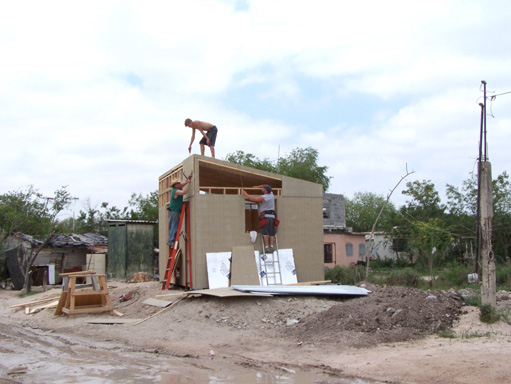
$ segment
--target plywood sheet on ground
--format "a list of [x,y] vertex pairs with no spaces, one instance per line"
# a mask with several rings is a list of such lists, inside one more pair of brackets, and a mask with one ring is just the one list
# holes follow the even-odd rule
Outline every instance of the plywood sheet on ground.
[[232,252],[231,279],[231,284],[244,284],[249,285],[258,284],[259,282],[257,266],[254,259],[254,250],[253,246],[239,246],[237,247],[233,247]]
[[242,296],[263,297],[270,297],[273,295],[266,293],[253,293],[236,290],[230,287],[223,288],[210,289],[198,290],[187,292],[187,294],[192,295],[197,294],[213,296],[218,297],[238,297]]
[[230,283],[231,254],[231,252],[219,252],[217,253],[206,253],[206,258],[208,277],[208,284],[210,289],[226,287],[229,287]]

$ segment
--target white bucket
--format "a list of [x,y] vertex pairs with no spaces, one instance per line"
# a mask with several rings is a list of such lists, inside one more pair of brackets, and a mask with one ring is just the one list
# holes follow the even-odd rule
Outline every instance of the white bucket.
[[473,274],[468,274],[468,282],[470,283],[474,283],[478,282],[478,274],[476,273],[471,273]]

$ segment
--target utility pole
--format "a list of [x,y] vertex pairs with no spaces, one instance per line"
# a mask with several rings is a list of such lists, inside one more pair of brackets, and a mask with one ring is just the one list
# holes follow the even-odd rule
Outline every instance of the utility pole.
[[496,269],[495,258],[492,246],[493,197],[492,190],[491,164],[488,160],[487,154],[486,125],[486,81],[482,81],[484,89],[484,102],[482,108],[482,113],[479,152],[478,171],[478,197],[477,208],[478,214],[476,232],[477,230],[478,254],[476,257],[476,265],[480,257],[482,274],[481,297],[481,301],[483,305],[489,304],[494,307],[496,306]]
[[478,276],[480,273],[480,260],[481,251],[480,247],[481,243],[480,239],[481,235],[480,220],[480,204],[481,198],[480,194],[481,188],[481,171],[482,157],[483,133],[484,127],[485,105],[480,102],[481,112],[480,132],[479,145],[477,172],[477,190],[476,213],[476,251],[475,260],[474,271]]

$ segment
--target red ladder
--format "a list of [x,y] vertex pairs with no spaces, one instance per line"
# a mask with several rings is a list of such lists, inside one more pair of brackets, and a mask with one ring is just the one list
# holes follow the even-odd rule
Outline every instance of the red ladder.
[[181,253],[181,251],[179,248],[179,242],[183,221],[188,203],[184,201],[180,215],[179,222],[175,238],[174,247],[170,249],[170,253],[168,259],[163,282],[162,290],[166,290],[169,289],[171,279],[175,271],[177,264],[177,260]]

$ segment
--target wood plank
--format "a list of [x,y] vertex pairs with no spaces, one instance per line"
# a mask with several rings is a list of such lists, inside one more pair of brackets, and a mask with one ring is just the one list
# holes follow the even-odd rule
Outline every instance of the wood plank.
[[59,316],[63,314],[62,308],[63,308],[65,303],[67,299],[67,291],[63,291],[60,298],[56,309],[54,313],[54,316]]
[[181,296],[187,294],[187,292],[178,292],[180,293],[175,293],[161,294],[154,296],[157,298],[173,297],[177,296]]
[[141,320],[134,324],[134,325],[138,325],[156,316],[169,309],[173,307],[181,301],[185,299],[188,296],[183,296],[181,297],[180,297],[173,303],[169,306],[144,319]]
[[12,305],[9,307],[12,309],[19,309],[23,307],[35,305],[51,301],[55,300],[57,297],[58,299],[60,295],[58,293],[57,295],[53,295],[47,298],[36,300],[24,303]]
[[97,291],[75,291],[74,294],[75,298],[77,296],[93,296],[97,295],[100,296],[108,293],[108,291],[103,291],[99,290]]
[[129,324],[134,323],[140,321],[140,319],[130,319],[126,318],[110,317],[112,318],[104,319],[99,319],[91,320],[87,321],[87,323],[92,324],[101,324],[105,325],[120,324]]
[[81,307],[76,307],[72,312],[70,309],[64,308],[62,310],[63,312],[68,314],[70,315],[88,313],[108,312],[112,312],[113,308],[108,307],[88,306],[79,306]]
[[84,271],[74,272],[62,273],[58,275],[61,276],[71,276],[84,277],[82,276],[78,276],[84,274],[90,275],[92,274],[96,274],[96,272],[94,271],[88,270],[90,271]]
[[38,306],[35,307],[30,309],[29,314],[30,314],[36,313],[44,309],[56,307],[58,306],[59,300],[55,300],[55,301],[42,305]]
[[143,300],[143,304],[150,305],[162,308],[164,308],[172,304],[172,302],[165,300],[161,300],[154,298],[149,298],[144,301]]

